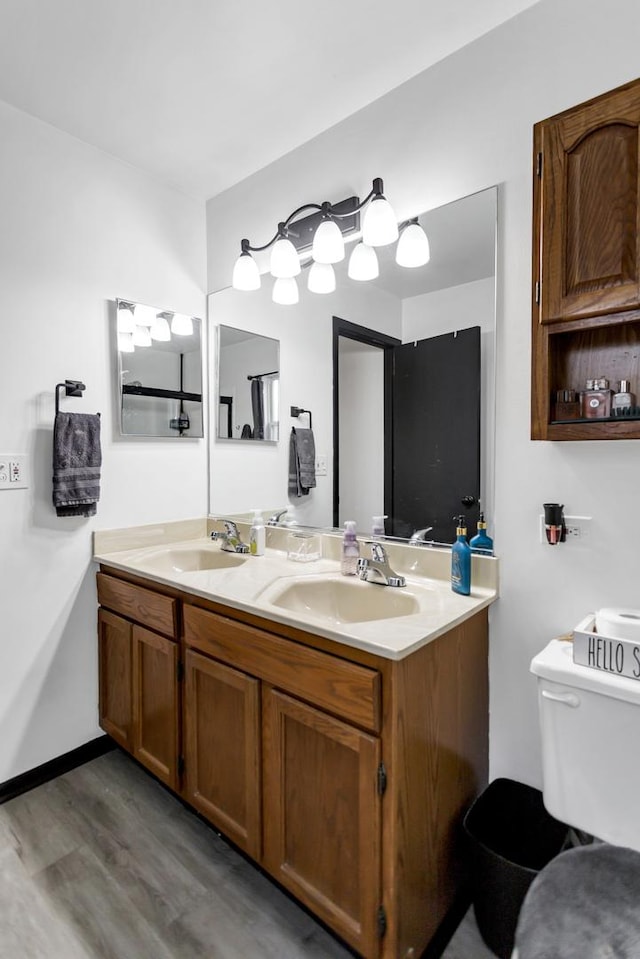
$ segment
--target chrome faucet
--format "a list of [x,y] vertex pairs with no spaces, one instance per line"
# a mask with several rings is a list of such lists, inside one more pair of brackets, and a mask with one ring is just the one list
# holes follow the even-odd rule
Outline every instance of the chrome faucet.
[[427,542],[426,538],[426,534],[433,530],[433,525],[422,529],[415,530],[409,540],[409,544],[417,544],[423,542]]
[[371,559],[361,557],[358,561],[358,576],[365,582],[393,587],[406,587],[406,578],[391,569],[384,547],[378,542],[367,541],[371,547]]
[[280,518],[288,512],[288,507],[277,511],[271,516],[269,518],[266,525],[271,526],[275,526],[279,524]]
[[249,552],[249,546],[241,541],[241,537],[235,522],[230,520],[223,520],[224,527],[224,531],[213,531],[210,533],[212,541],[221,540],[221,550],[236,553],[244,554]]

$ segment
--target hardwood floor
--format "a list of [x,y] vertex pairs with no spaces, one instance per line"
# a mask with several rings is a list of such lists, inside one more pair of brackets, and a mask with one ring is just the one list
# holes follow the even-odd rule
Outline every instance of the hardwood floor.
[[[353,954],[206,825],[119,750],[100,757],[0,806],[0,959],[315,959],[349,959]],[[443,955],[443,959],[493,959],[481,940],[469,912]]]

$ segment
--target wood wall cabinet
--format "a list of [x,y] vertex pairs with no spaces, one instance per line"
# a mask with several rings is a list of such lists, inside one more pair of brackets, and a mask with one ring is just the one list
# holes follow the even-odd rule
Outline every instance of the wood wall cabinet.
[[187,801],[301,901],[365,959],[401,959],[421,955],[462,889],[468,873],[461,829],[463,814],[487,782],[488,742],[487,614],[486,609],[400,661],[392,661],[184,593],[156,591],[161,611],[135,577],[114,572],[100,587],[101,717],[103,728],[130,751],[136,734],[128,732],[126,688],[133,687],[133,660],[127,660],[127,627],[133,638],[140,626],[127,618],[145,604],[167,629],[170,621],[180,624],[179,643],[185,667],[180,716],[185,762],[183,781],[174,786]]
[[621,379],[630,380],[633,393],[640,393],[640,81],[636,81],[539,123],[534,128],[534,171],[532,357],[532,439],[564,440],[640,438],[640,412],[599,420],[576,418],[565,420],[556,415],[555,402],[557,390],[584,390],[587,379],[607,378],[614,390]]
[[[130,615],[134,608],[140,617],[147,616],[149,603],[155,610],[157,597],[151,591],[138,588],[98,573],[98,598],[118,613],[102,608],[98,612],[99,658],[99,720],[101,727],[164,783],[175,790],[178,786],[179,726],[179,697],[178,688],[179,646],[177,641],[150,630],[120,614]],[[151,619],[174,632],[175,611],[167,597],[159,596],[162,606],[168,602],[169,617],[151,614]]]

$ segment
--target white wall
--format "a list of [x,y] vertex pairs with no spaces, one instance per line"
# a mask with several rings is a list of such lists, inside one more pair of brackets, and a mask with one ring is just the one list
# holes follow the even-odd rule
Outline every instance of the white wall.
[[[495,519],[488,518],[502,562],[501,598],[491,611],[491,772],[536,784],[540,781],[539,747],[535,685],[528,671],[530,659],[550,638],[575,626],[587,611],[608,604],[636,605],[640,520],[635,501],[640,445],[634,441],[558,443],[532,442],[529,438],[532,145],[533,123],[638,76],[639,5],[636,0],[585,3],[581,0],[543,0],[538,4],[209,203],[208,208],[209,290],[228,285],[241,236],[262,244],[272,234],[274,225],[300,203],[367,193],[373,176],[380,176],[399,217],[436,206],[499,183],[496,495]],[[538,542],[538,514],[544,501],[564,502],[567,512],[594,516],[590,545],[545,546]],[[613,41],[605,27],[617,24]],[[217,480],[213,461],[213,490]]]
[[[487,516],[493,517],[495,510],[495,483],[494,470],[495,450],[493,425],[495,420],[495,344],[496,338],[495,315],[496,311],[495,276],[447,288],[404,300],[402,316],[402,343],[473,327],[480,326],[481,349],[481,505]],[[452,396],[455,396],[455,373],[451,383]]]
[[[203,205],[39,121],[0,102],[0,286],[3,312],[0,380],[3,414],[0,420],[0,452],[27,454],[32,481],[28,490],[0,492],[0,783],[98,736],[95,571],[91,558],[91,530],[198,516],[206,512],[206,441],[120,439],[118,435],[115,347],[110,330],[114,297],[165,304],[179,312],[204,316],[205,228]],[[51,503],[51,466],[55,384],[68,377],[82,379],[88,387],[82,399],[61,398],[61,408],[71,411],[102,411],[102,494],[96,518],[57,519]]]

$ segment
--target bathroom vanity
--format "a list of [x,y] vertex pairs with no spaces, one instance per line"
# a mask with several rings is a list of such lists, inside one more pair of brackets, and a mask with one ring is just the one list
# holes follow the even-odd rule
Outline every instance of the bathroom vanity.
[[[270,530],[265,557],[236,557],[208,541],[204,531],[179,545],[152,544],[116,549],[96,538],[99,601],[100,723],[105,732],[187,802],[367,959],[407,959],[420,956],[464,884],[465,872],[459,827],[464,812],[486,783],[488,742],[487,609],[497,594],[497,561],[479,558],[471,597],[455,597],[441,574],[449,562],[449,552],[395,545],[392,560],[407,573],[407,591],[353,581],[346,586],[342,610],[328,609],[326,596],[341,593],[325,583],[341,583],[330,537],[323,536],[323,560],[303,567],[287,559],[277,530]],[[394,606],[394,594],[402,593],[404,609]]]

